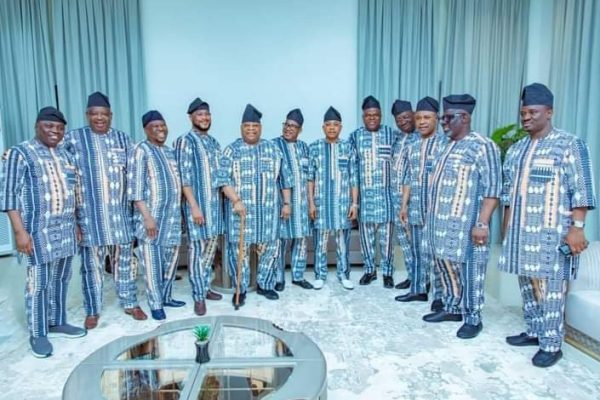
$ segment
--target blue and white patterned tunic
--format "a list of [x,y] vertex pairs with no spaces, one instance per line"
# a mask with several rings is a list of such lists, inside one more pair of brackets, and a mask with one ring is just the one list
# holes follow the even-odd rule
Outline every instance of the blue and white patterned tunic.
[[360,208],[359,219],[360,223],[388,223],[394,220],[392,176],[392,151],[397,139],[397,133],[388,126],[382,125],[378,132],[371,132],[362,127],[351,133],[349,140],[356,157],[356,174],[358,181],[360,200]]
[[435,133],[425,139],[421,137],[410,144],[407,150],[407,165],[404,184],[410,186],[410,198],[408,202],[408,224],[423,226],[425,223],[425,216],[428,210],[428,203],[429,177],[433,171],[435,164],[445,147],[448,141],[447,137],[443,134],[439,133]]
[[394,216],[395,222],[399,222],[398,217],[402,203],[402,187],[404,183],[407,167],[407,160],[408,148],[410,144],[420,139],[420,135],[415,132],[407,134],[396,130],[397,135],[397,139],[392,151],[393,162],[392,167],[392,180],[394,208]]
[[462,263],[466,262],[473,249],[473,244],[471,240],[471,231],[478,218],[483,198],[499,198],[501,189],[501,166],[499,149],[490,139],[474,132],[470,132],[463,139],[456,141],[450,140],[437,162],[432,176],[429,194],[428,231],[434,256],[439,259]]
[[348,213],[352,203],[351,194],[351,187],[357,187],[356,166],[355,156],[349,141],[340,139],[333,143],[329,143],[324,139],[319,139],[311,144],[309,148],[309,162],[308,179],[314,182],[314,200],[317,211],[317,217],[313,224],[314,228],[320,230],[330,230],[347,229],[351,227],[351,222],[348,218]]
[[571,215],[574,208],[594,209],[596,204],[591,163],[587,145],[583,140],[562,130],[553,129],[548,135],[536,141],[527,136],[515,144],[508,150],[503,168],[504,176],[501,201],[504,206],[510,207],[510,216],[503,244],[502,254],[499,260],[499,269],[508,272],[536,278],[567,279],[575,278],[580,257],[565,257],[558,249],[568,231],[572,221]]
[[81,177],[82,193],[83,199],[81,209],[78,213],[78,222],[82,232],[81,246],[99,246],[130,243],[133,239],[131,220],[132,212],[131,205],[127,200],[127,154],[131,146],[130,138],[124,133],[111,128],[106,134],[95,134],[88,126],[67,133],[64,139],[65,147],[74,155],[74,160]]
[[27,257],[29,266],[44,264],[74,255],[77,248],[75,233],[76,192],[78,188],[78,178],[76,169],[71,156],[61,144],[55,148],[49,148],[35,138],[14,146],[5,154],[4,169],[4,183],[0,200],[0,211],[19,210],[25,230],[31,235],[33,244],[33,254]]
[[[289,170],[283,161],[283,154],[271,140],[261,140],[255,145],[246,144],[242,139],[238,139],[224,149],[220,162],[220,167],[216,177],[216,186],[232,186],[240,197],[246,209],[246,216],[244,236],[245,242],[249,244],[265,243],[277,240],[279,235],[279,222],[281,209],[279,189],[291,188],[293,184]],[[225,216],[229,242],[235,242],[239,241],[240,216],[234,213],[231,202],[227,199],[225,203]]]
[[221,147],[217,140],[207,134],[201,134],[193,130],[175,140],[176,155],[183,186],[191,186],[193,195],[196,200],[205,219],[205,223],[201,225],[194,224],[191,213],[191,208],[187,201],[183,201],[183,209],[188,235],[191,241],[206,240],[223,233],[222,197],[219,188],[214,185],[216,173],[219,167],[219,159],[221,155]]
[[283,155],[284,162],[285,162],[293,180],[293,187],[291,190],[291,216],[286,220],[281,220],[280,231],[280,238],[284,239],[301,238],[308,236],[310,233],[310,227],[308,213],[307,191],[309,154],[308,145],[304,142],[299,140],[295,142],[288,142],[282,137],[272,139]]
[[131,151],[129,163],[130,169],[128,176],[128,197],[130,201],[138,201],[143,200],[156,223],[158,233],[156,239],[148,239],[141,212],[135,206],[134,211],[134,228],[135,236],[140,240],[152,244],[164,246],[176,246],[180,244],[181,234],[181,212],[180,203],[182,194],[180,177],[174,150],[167,146],[158,146],[146,140],[135,145]]

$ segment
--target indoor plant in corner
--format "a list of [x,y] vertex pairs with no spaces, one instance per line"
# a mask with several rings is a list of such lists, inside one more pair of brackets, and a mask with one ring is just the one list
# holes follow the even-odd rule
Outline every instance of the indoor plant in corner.
[[527,132],[521,127],[516,124],[511,124],[501,127],[497,128],[491,135],[491,139],[497,144],[499,148],[501,153],[501,158],[503,162],[508,148],[518,141],[527,136]]
[[210,358],[208,350],[210,331],[210,325],[198,325],[193,328],[193,333],[196,339],[195,343],[196,349],[196,357],[195,361],[198,363],[204,363],[209,362]]

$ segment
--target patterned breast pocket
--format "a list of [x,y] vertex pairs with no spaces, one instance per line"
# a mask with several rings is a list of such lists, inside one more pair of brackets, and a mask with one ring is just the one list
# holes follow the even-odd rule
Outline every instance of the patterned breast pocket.
[[387,162],[391,161],[391,157],[392,153],[390,145],[379,145],[377,150],[378,158],[382,160]]
[[126,161],[127,157],[125,149],[119,148],[113,148],[109,150],[108,155],[111,160],[112,164],[115,166],[120,166],[124,167],[126,165]]
[[346,172],[348,169],[349,161],[347,157],[340,157],[338,160],[338,169],[342,172]]
[[73,190],[77,182],[77,174],[76,170],[74,166],[70,164],[66,164],[68,165],[64,165],[63,169],[64,171],[65,179],[69,188],[69,190]]
[[542,164],[534,163],[531,168],[530,177],[533,182],[545,183],[553,179],[558,172],[558,168],[553,165],[546,164]]

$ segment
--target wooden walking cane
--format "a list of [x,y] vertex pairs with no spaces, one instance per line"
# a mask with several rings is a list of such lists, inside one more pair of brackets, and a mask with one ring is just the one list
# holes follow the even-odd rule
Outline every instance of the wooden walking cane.
[[245,249],[244,237],[245,231],[245,214],[240,214],[240,229],[238,247],[238,256],[236,268],[237,280],[236,278],[235,300],[234,309],[237,310],[239,309],[240,281],[241,281],[242,269],[245,253],[244,249]]

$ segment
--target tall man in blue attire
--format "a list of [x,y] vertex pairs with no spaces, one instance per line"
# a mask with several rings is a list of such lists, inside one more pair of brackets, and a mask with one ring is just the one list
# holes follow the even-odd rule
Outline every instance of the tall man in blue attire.
[[[236,269],[238,262],[238,247],[241,229],[241,217],[245,216],[242,269],[242,276],[240,287],[239,305],[244,305],[250,276],[249,269],[249,250],[253,249],[258,255],[257,293],[271,300],[280,298],[275,290],[275,265],[279,252],[279,228],[280,218],[287,219],[291,213],[290,201],[291,197],[290,189],[293,185],[290,173],[283,159],[282,153],[271,140],[261,140],[262,127],[261,122],[262,113],[248,103],[243,114],[241,128],[242,138],[235,141],[224,149],[220,162],[220,166],[217,176],[217,185],[222,187],[227,199],[225,206],[225,216],[227,223],[227,239],[229,243],[229,269],[232,283],[236,288],[238,279]],[[236,295],[231,299],[235,305]]]
[[69,132],[65,136],[65,145],[74,157],[75,164],[81,175],[81,207],[78,211],[77,220],[83,237],[80,243],[82,259],[81,273],[84,302],[86,317],[84,325],[89,330],[97,326],[102,306],[103,273],[105,260],[107,256],[111,264],[119,302],[126,314],[130,315],[136,320],[144,320],[148,317],[138,305],[136,281],[137,272],[132,263],[132,243],[133,239],[131,203],[127,199],[127,155],[132,145],[128,135],[111,127],[112,113],[108,97],[99,92],[94,92],[88,98],[86,115],[89,125]]
[[375,256],[376,234],[379,233],[380,264],[383,275],[383,287],[388,288],[394,288],[393,275],[394,271],[393,260],[393,225],[394,217],[392,175],[392,150],[397,140],[397,134],[389,127],[381,124],[381,108],[379,102],[372,96],[367,96],[362,104],[364,126],[352,132],[349,140],[357,159],[356,168],[360,200],[359,215],[359,223],[361,242],[361,246],[364,262],[364,273],[359,282],[362,285],[367,285],[378,278],[375,266]]
[[310,233],[308,214],[307,194],[309,154],[308,145],[297,137],[301,133],[304,120],[301,109],[293,109],[287,115],[283,127],[282,136],[273,140],[283,155],[284,161],[293,178],[293,187],[291,191],[291,217],[281,220],[280,233],[281,242],[279,256],[276,266],[277,272],[275,290],[283,292],[285,285],[285,278],[284,274],[287,248],[291,248],[292,283],[306,289],[314,288],[303,276],[306,269],[307,249],[307,237]]
[[49,357],[54,349],[48,338],[53,336],[74,338],[86,335],[84,329],[67,324],[66,311],[66,297],[71,274],[72,259],[77,247],[75,216],[78,185],[77,172],[71,156],[60,143],[63,139],[66,121],[62,113],[53,107],[44,107],[38,114],[35,125],[35,138],[12,147],[4,155],[4,180],[0,194],[0,210],[7,213],[13,228],[18,252],[26,256],[27,270],[25,301],[30,348],[33,355],[39,358]]
[[188,113],[192,126],[190,131],[177,139],[175,144],[176,154],[182,181],[184,198],[183,211],[187,229],[188,241],[188,262],[189,278],[192,288],[192,296],[194,300],[194,311],[196,315],[203,315],[207,312],[205,300],[220,300],[223,296],[209,289],[212,266],[217,248],[219,235],[223,234],[223,221],[221,191],[214,185],[221,155],[221,147],[218,141],[208,133],[211,126],[212,120],[209,104],[199,98],[195,98],[188,107]]

